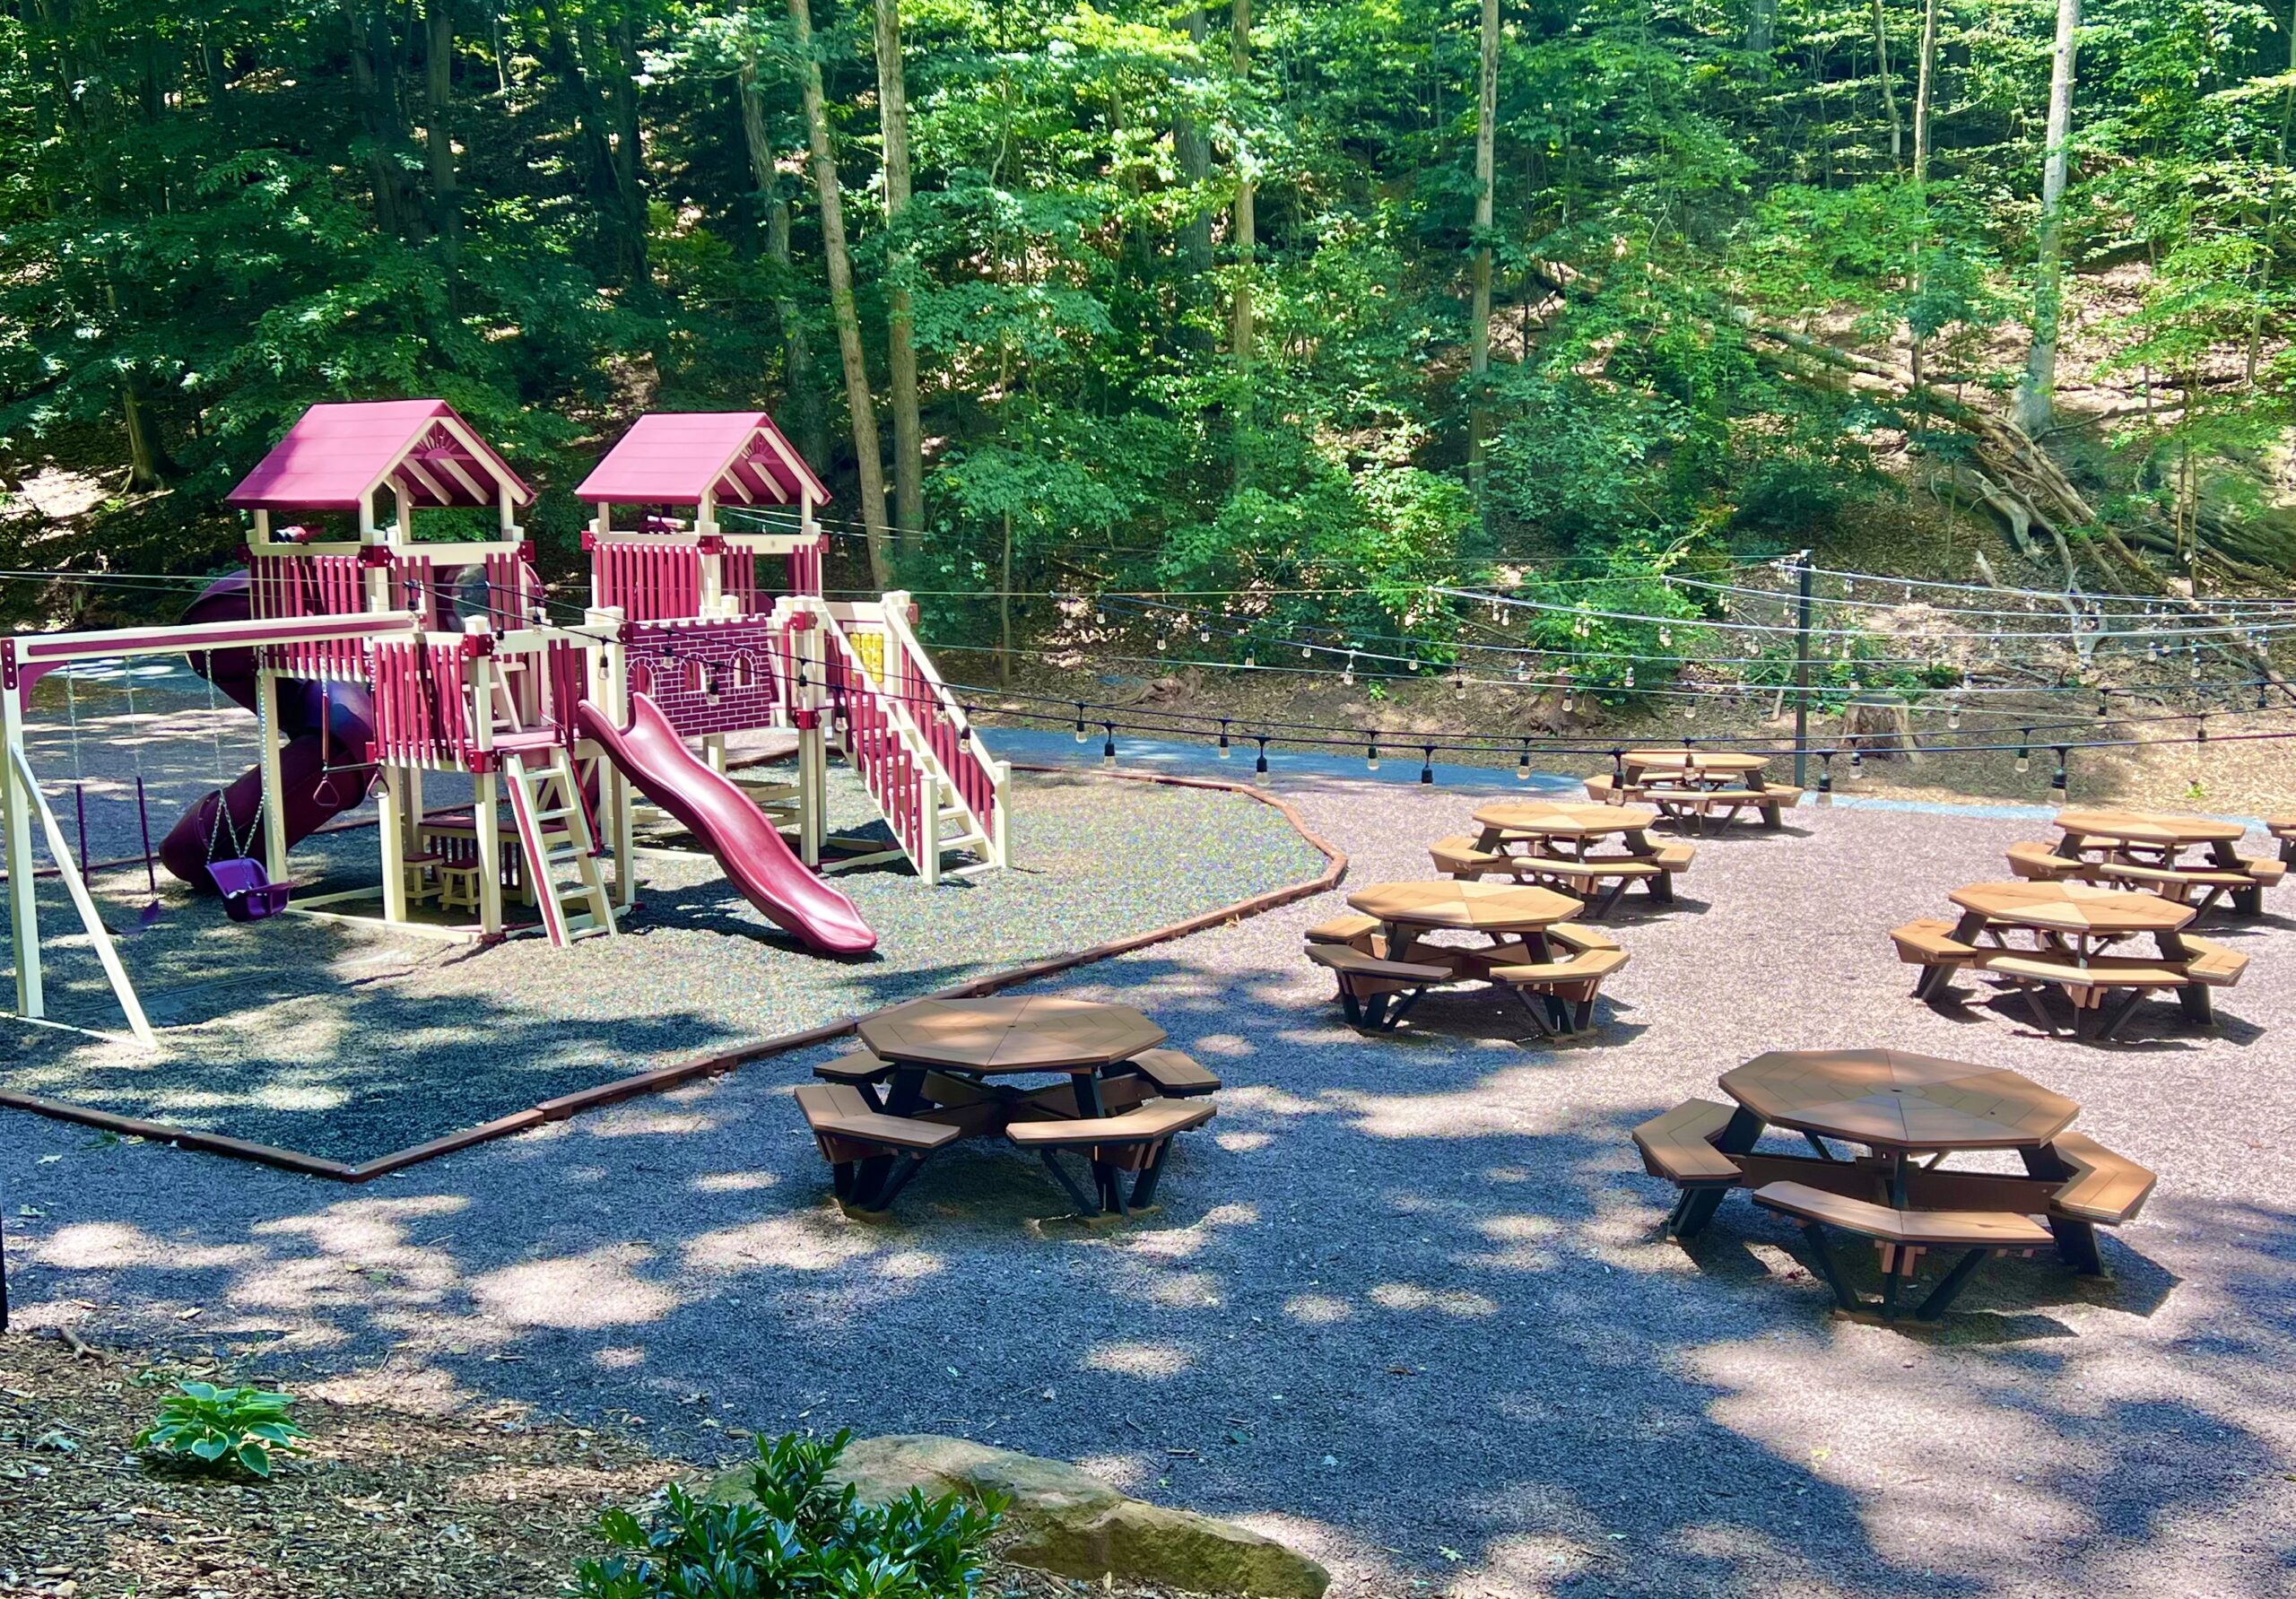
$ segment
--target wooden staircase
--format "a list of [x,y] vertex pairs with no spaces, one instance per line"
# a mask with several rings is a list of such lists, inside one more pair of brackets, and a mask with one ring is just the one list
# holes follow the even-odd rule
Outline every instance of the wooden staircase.
[[[1008,864],[1003,811],[1006,768],[986,755],[951,692],[934,672],[900,614],[906,608],[906,595],[889,595],[882,605],[815,604],[830,674],[844,712],[843,748],[910,860],[927,884],[995,870]],[[970,862],[945,868],[944,856],[970,854]],[[874,662],[857,641],[872,633]]]

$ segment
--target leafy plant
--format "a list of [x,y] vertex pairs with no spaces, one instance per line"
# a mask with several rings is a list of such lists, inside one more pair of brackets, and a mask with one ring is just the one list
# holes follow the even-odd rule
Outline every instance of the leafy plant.
[[832,1485],[828,1475],[852,1436],[844,1430],[828,1439],[796,1434],[758,1442],[759,1457],[751,1473],[751,1499],[733,1503],[705,1502],[673,1483],[644,1519],[624,1509],[610,1510],[600,1519],[599,1534],[621,1552],[581,1563],[565,1591],[570,1599],[970,1599],[981,1577],[978,1560],[1007,1502],[994,1495],[975,1505],[953,1494],[929,1500],[918,1490],[883,1506],[863,1505],[851,1484]]
[[178,1382],[178,1392],[161,1400],[154,1423],[135,1436],[135,1446],[169,1456],[191,1457],[209,1466],[232,1464],[262,1479],[271,1476],[274,1454],[300,1454],[293,1440],[309,1436],[289,1417],[294,1400],[290,1395],[247,1386],[222,1388],[200,1381]]

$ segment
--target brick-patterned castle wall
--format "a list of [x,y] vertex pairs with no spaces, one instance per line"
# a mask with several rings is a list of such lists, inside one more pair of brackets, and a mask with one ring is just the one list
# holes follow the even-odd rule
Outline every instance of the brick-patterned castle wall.
[[736,621],[634,624],[626,630],[631,690],[652,698],[682,736],[693,737],[762,728],[773,725],[779,701],[775,675],[777,645],[774,630],[761,621],[744,619]]

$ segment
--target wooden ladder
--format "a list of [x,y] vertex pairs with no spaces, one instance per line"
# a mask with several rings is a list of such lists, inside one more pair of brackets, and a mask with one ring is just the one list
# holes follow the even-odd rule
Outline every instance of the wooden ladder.
[[[614,934],[617,931],[607,889],[595,850],[596,842],[570,752],[554,742],[545,749],[500,748],[500,761],[526,866],[546,934],[553,945],[563,946],[585,934]],[[565,825],[564,845],[551,850],[546,829],[561,821]],[[577,872],[573,882],[561,883],[558,871],[570,864]]]

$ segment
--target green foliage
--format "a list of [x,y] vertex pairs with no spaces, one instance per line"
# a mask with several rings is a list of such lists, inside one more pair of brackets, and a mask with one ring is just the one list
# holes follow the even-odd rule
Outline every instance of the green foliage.
[[309,1436],[291,1417],[292,1396],[248,1386],[223,1388],[201,1381],[184,1381],[158,1404],[154,1422],[135,1436],[135,1447],[178,1460],[187,1457],[208,1467],[237,1468],[265,1480],[273,1473],[274,1456],[300,1453],[293,1440]]
[[700,1501],[673,1483],[646,1519],[617,1508],[601,1517],[599,1534],[622,1553],[582,1562],[564,1592],[578,1599],[970,1599],[981,1575],[978,1562],[1004,1508],[1001,1501],[973,1505],[953,1495],[928,1500],[917,1490],[881,1508],[861,1505],[851,1485],[832,1486],[827,1477],[851,1437],[842,1430],[831,1439],[793,1434],[770,1441],[760,1438],[751,1482],[754,1500],[728,1504]]
[[[1055,595],[1161,586],[1234,588],[1234,628],[1396,636],[1429,662],[1455,652],[1464,619],[1426,592],[1507,564],[1605,579],[1670,548],[1759,553],[1813,542],[1907,446],[1941,465],[1969,447],[1928,405],[1792,367],[1739,319],[1756,313],[1819,340],[1909,360],[1959,402],[1994,404],[2023,369],[2053,13],[2036,0],[1960,0],[1941,11],[1926,180],[1912,179],[1911,117],[1922,8],[1908,0],[1806,0],[1780,9],[1768,56],[1746,52],[1744,8],[1657,0],[1543,0],[1503,13],[1492,228],[1474,226],[1476,11],[1447,0],[1264,0],[1239,71],[1222,14],[1119,0],[913,0],[902,8],[914,195],[896,230],[884,213],[872,9],[857,0],[813,0],[814,57],[823,75],[871,378],[883,383],[889,274],[910,292],[927,451],[925,520],[899,554],[951,642],[993,631],[1008,558],[1021,626],[1051,622]],[[44,455],[114,475],[112,506],[67,537],[0,526],[0,564],[209,571],[241,542],[219,494],[314,399],[439,393],[460,407],[543,491],[529,522],[567,565],[580,513],[567,491],[640,408],[771,408],[858,517],[792,32],[781,7],[619,0],[454,10],[455,36],[434,64],[422,7],[256,0],[191,13],[152,0],[75,0],[0,20],[0,465],[29,472]],[[2111,345],[2104,375],[2179,402],[2126,427],[2113,515],[2192,529],[2212,460],[2261,451],[2280,427],[2296,262],[2286,15],[2250,0],[2091,0],[2082,35],[2065,258],[2126,274],[2104,312],[2073,299],[2082,338]],[[1493,262],[1491,375],[1467,378],[1468,264],[1486,246]],[[432,66],[443,66],[452,181],[431,159]],[[1234,346],[1233,305],[1248,290],[1257,329],[1248,358]],[[1232,208],[1248,178],[1257,234],[1246,261]],[[1483,426],[1484,469],[1470,473],[1469,413]]]

